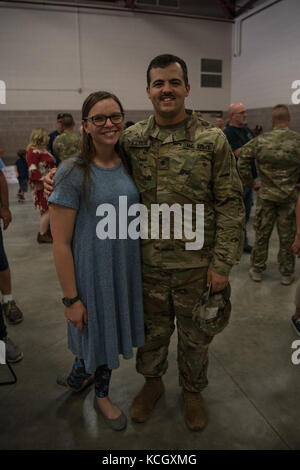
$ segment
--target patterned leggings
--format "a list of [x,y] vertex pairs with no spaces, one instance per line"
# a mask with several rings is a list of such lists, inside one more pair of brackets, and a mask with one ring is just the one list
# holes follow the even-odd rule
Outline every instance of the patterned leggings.
[[[97,397],[102,398],[108,396],[109,390],[109,386],[112,370],[108,369],[106,365],[101,365],[96,369],[95,374],[95,393]],[[84,360],[76,357],[73,365],[72,370],[67,379],[69,386],[75,389],[80,389],[84,381],[88,379],[92,375],[85,372]]]

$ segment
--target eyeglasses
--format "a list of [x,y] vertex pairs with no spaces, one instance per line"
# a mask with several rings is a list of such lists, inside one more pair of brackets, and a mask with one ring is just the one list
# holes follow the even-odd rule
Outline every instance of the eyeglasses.
[[239,115],[244,115],[248,113],[246,111],[242,111],[242,112],[237,113],[233,113]]
[[88,117],[83,120],[87,121],[91,121],[96,127],[103,127],[106,123],[108,118],[109,120],[110,118],[111,123],[116,124],[120,124],[124,119],[124,113],[114,113],[114,114],[107,116],[108,115],[99,114],[94,116]]

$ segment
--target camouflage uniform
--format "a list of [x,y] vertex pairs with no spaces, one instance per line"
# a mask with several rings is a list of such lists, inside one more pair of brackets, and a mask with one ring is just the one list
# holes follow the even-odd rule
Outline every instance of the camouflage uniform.
[[262,186],[258,192],[255,224],[256,236],[254,247],[251,254],[251,264],[258,273],[266,269],[266,263],[268,255],[268,244],[276,220],[280,244],[278,259],[280,273],[284,276],[290,276],[294,271],[295,259],[291,247],[295,237],[296,229],[295,209],[297,198],[297,190],[295,186],[299,180],[300,172],[300,135],[286,127],[275,127],[272,131],[259,136],[248,143],[243,147],[239,155],[238,166],[243,183],[252,186],[254,183],[251,172],[251,161],[255,159]]
[[73,156],[77,155],[80,151],[80,146],[81,140],[79,135],[74,132],[70,130],[65,130],[63,133],[56,137],[53,144],[53,148],[55,155],[57,155],[61,161]]
[[193,210],[195,214],[195,204],[204,204],[204,244],[202,249],[197,251],[186,251],[185,246],[186,239],[150,239],[142,240],[142,251],[146,344],[137,352],[137,371],[148,377],[162,376],[167,371],[167,357],[170,338],[174,330],[174,319],[177,318],[178,342],[178,360],[180,385],[192,392],[201,391],[207,384],[207,349],[215,334],[222,330],[228,322],[230,314],[229,285],[224,291],[209,298],[210,307],[215,308],[213,318],[204,311],[202,304],[207,304],[207,296],[206,277],[208,268],[222,275],[228,275],[232,267],[239,259],[243,250],[244,224],[244,207],[242,197],[242,185],[237,172],[235,158],[223,133],[188,110],[188,117],[183,123],[167,128],[157,126],[153,117],[138,123],[125,131],[121,144],[131,163],[134,180],[141,194],[141,201],[149,210],[152,204],[193,204]]

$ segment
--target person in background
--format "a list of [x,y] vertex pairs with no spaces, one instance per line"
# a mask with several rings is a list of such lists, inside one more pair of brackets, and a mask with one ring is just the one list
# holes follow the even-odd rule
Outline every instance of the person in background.
[[1,157],[2,154],[3,156],[4,151],[1,147],[0,150],[0,169],[1,171],[4,167],[5,169],[5,165]]
[[253,132],[254,136],[257,137],[257,136],[262,134],[263,133],[263,129],[262,126],[258,125],[256,125],[252,132]]
[[[0,290],[2,294],[2,309],[1,311],[5,316],[9,324],[15,325],[23,321],[23,313],[16,304],[15,300],[13,298],[12,291],[11,274],[3,243],[2,230],[0,226]],[[0,173],[0,218],[3,222],[3,229],[6,230],[12,219],[11,213],[9,209],[8,187],[6,179],[1,170]],[[6,332],[3,321],[1,320],[2,339],[6,337]],[[14,358],[14,345],[11,344],[12,354]]]
[[225,125],[224,120],[222,117],[217,117],[215,120],[215,126],[221,129],[222,130],[223,130]]
[[16,176],[18,180],[19,183],[18,200],[19,203],[23,203],[25,200],[25,194],[28,190],[28,166],[26,158],[26,149],[22,149],[17,152],[18,158],[15,163],[15,168]]
[[[300,279],[299,279],[296,286],[295,301],[295,311],[291,318],[291,322],[293,327],[298,335],[300,336]],[[297,232],[292,247],[294,253],[299,259],[300,255],[300,194],[298,194],[296,209],[296,218]]]
[[252,280],[258,282],[262,281],[262,273],[266,268],[269,242],[275,223],[276,223],[279,240],[278,262],[282,285],[290,285],[294,279],[295,258],[292,249],[296,231],[296,219],[295,212],[297,197],[297,183],[300,177],[300,134],[289,129],[290,121],[290,114],[287,105],[279,104],[272,109],[272,130],[251,140],[240,150],[238,164],[239,172],[243,183],[249,187],[255,189],[255,184],[251,168],[254,161],[256,164],[258,173],[261,181],[260,188],[257,193],[255,222],[255,243],[251,254],[249,274]]
[[6,361],[12,363],[19,362],[23,357],[23,353],[17,345],[8,337],[7,330],[4,319],[3,315],[3,311],[1,305],[0,306],[0,341],[3,341],[5,344],[6,358],[5,356]]
[[[246,123],[247,113],[243,103],[232,103],[229,108],[229,124],[225,127],[224,132],[228,140],[234,154],[238,161],[238,157],[242,147],[254,137],[252,132]],[[244,185],[243,190],[243,197],[246,213],[246,225],[249,220],[253,202],[253,193],[252,188]],[[245,230],[244,251],[246,253],[251,253],[252,247],[248,241],[247,230]],[[255,163],[253,162],[251,167],[254,180],[257,176]]]
[[60,135],[56,137],[53,143],[53,148],[54,154],[58,157],[61,162],[70,157],[75,156],[79,153],[80,149],[81,139],[79,134],[74,132],[75,123],[72,115],[66,112],[63,116],[62,121],[63,131]]
[[37,236],[37,243],[52,243],[52,237],[50,231],[50,218],[47,200],[44,195],[43,178],[51,168],[55,167],[55,160],[54,158],[47,149],[49,138],[45,129],[37,128],[32,131],[29,144],[28,143],[26,157],[28,166],[29,176],[29,181],[33,194],[35,207],[39,209],[40,213],[40,229]]
[[54,141],[63,131],[62,121],[64,113],[59,113],[57,116],[57,129],[53,131],[49,134],[49,141],[47,145],[47,148],[54,157],[56,166],[58,166],[60,162],[60,161],[57,155],[56,156],[53,150],[53,143]]

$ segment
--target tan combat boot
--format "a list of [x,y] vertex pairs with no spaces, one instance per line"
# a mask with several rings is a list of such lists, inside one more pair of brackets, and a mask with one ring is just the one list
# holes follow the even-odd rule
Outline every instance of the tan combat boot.
[[146,382],[141,390],[135,398],[131,406],[130,411],[130,415],[132,420],[139,423],[143,423],[149,419],[157,401],[161,397],[164,392],[164,385],[161,377],[146,377]]
[[252,266],[249,270],[249,274],[252,280],[256,282],[261,282],[262,280],[262,276],[261,272],[255,271],[255,270]]
[[193,431],[199,431],[203,429],[207,423],[207,416],[204,405],[204,402],[200,392],[196,393],[187,391],[188,390],[183,389],[184,411],[184,416],[185,422],[188,428]]

